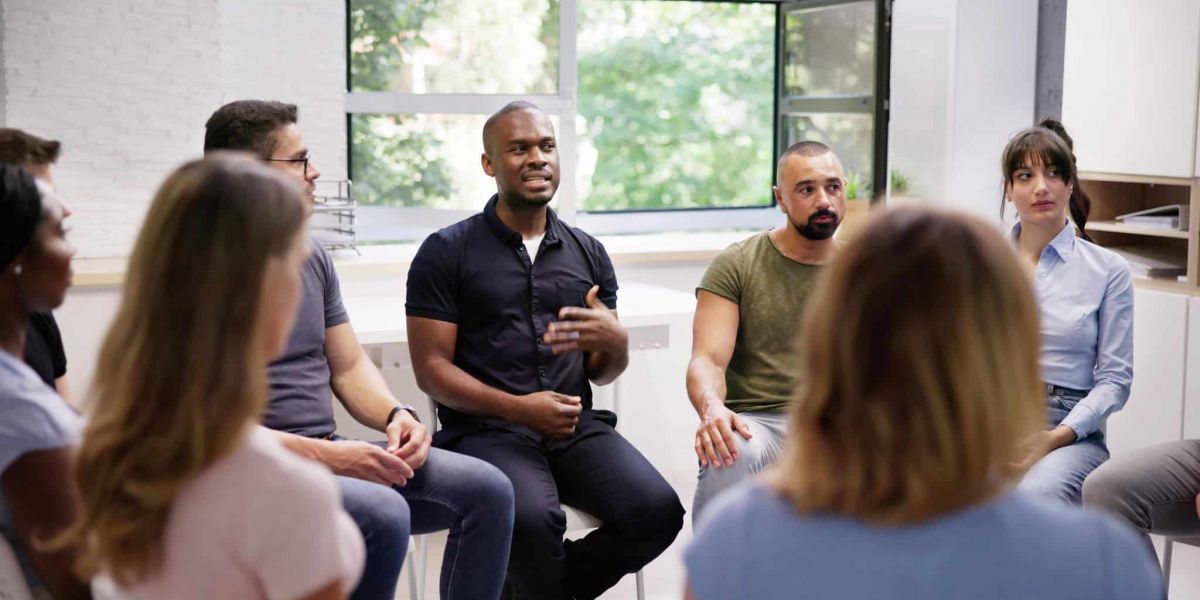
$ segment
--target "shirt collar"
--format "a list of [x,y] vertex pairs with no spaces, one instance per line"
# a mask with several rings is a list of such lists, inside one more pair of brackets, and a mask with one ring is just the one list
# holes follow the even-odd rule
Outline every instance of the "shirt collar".
[[[1068,262],[1073,253],[1076,242],[1075,228],[1068,219],[1061,230],[1050,242],[1048,247],[1053,249],[1063,262]],[[1013,226],[1010,231],[1011,237],[1015,241],[1019,235],[1021,230],[1020,222],[1018,220]]]
[[[522,236],[510,228],[500,220],[496,212],[496,206],[498,202],[498,194],[494,194],[489,200],[484,209],[484,218],[491,231],[501,242],[510,247],[520,246],[523,242]],[[560,226],[560,222],[553,210],[548,208],[546,217],[547,221],[543,244],[550,245],[559,243],[559,238],[556,230]]]

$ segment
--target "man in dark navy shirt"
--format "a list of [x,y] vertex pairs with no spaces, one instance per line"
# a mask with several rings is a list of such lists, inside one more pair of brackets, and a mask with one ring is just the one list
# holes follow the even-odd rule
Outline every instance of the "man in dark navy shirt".
[[[628,365],[627,336],[616,315],[617,282],[611,261],[598,240],[564,223],[548,207],[559,182],[558,154],[551,120],[532,104],[517,101],[501,109],[484,124],[482,169],[496,180],[498,193],[489,200],[483,212],[429,236],[410,265],[406,304],[409,344],[418,385],[436,399],[444,428],[435,436],[435,445],[483,459],[497,466],[512,480],[516,497],[516,514],[509,570],[510,595],[541,600],[596,597],[628,573],[636,572],[671,544],[682,525],[683,509],[674,491],[640,453],[615,431],[612,412],[593,410],[590,383],[610,384]],[[560,501],[595,515],[604,525],[579,541],[563,542],[566,520]]]

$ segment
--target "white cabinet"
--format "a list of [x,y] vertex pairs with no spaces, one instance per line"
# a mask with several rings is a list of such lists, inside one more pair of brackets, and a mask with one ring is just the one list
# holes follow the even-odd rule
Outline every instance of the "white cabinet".
[[1062,118],[1074,138],[1079,170],[1158,176],[1192,177],[1195,163],[1194,148],[1197,132],[1197,86],[1200,79],[1200,3],[1193,0],[1090,0],[1068,2],[1064,62]]
[[1185,401],[1183,409],[1183,415],[1182,438],[1200,438],[1200,298],[1190,298],[1189,303],[1188,336],[1188,349],[1186,358],[1185,385]]
[[[1125,408],[1108,419],[1107,441],[1111,452],[1114,456],[1133,449],[1179,439],[1181,432],[1180,422],[1183,409],[1185,360],[1189,336],[1187,331],[1189,300],[1187,295],[1140,289],[1135,289],[1134,320],[1134,380],[1131,396]],[[1194,337],[1200,351],[1200,334]]]

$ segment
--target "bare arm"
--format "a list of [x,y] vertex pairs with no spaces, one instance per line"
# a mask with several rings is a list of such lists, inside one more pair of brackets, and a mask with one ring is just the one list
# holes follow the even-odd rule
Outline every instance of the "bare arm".
[[385,421],[390,411],[399,403],[389,389],[382,375],[361,346],[349,322],[327,328],[324,349],[331,373],[331,383],[334,393],[355,420],[378,431],[385,432]]
[[82,580],[74,574],[75,549],[70,547],[52,552],[38,551],[42,544],[61,532],[76,520],[79,512],[80,500],[71,476],[71,449],[62,448],[28,453],[19,458],[6,469],[0,479],[11,514],[16,536],[27,550],[35,570],[53,597],[57,599],[91,598],[88,582]]
[[343,590],[340,580],[336,580],[312,593],[302,597],[296,600],[345,600],[349,597]]
[[495,417],[512,420],[513,411],[517,403],[517,397],[485,384],[469,374],[453,363],[457,336],[457,324],[433,319],[409,316],[407,322],[409,348],[418,387],[441,403],[463,413],[481,416]]
[[432,440],[427,428],[406,411],[399,411],[389,424],[387,418],[394,408],[401,404],[392,393],[379,370],[367,355],[349,322],[326,328],[326,338],[324,349],[331,373],[331,383],[334,393],[357,422],[387,434],[388,451],[403,459],[414,469],[420,468],[426,460]]
[[738,305],[722,297],[702,289],[698,294],[693,323],[693,345],[691,359],[687,370],[686,383],[689,398],[698,415],[703,416],[706,406],[710,403],[724,404],[726,392],[725,374],[735,346],[740,319]]
[[585,302],[588,308],[570,306],[562,308],[559,313],[559,321],[550,324],[544,338],[555,354],[581,351],[585,352],[585,366],[588,378],[597,385],[605,385],[615,380],[628,366],[628,333],[619,322],[616,310],[610,309],[598,299],[599,286],[593,286],[587,294]]
[[408,316],[407,321],[409,347],[417,383],[420,388],[439,402],[466,414],[500,418],[525,425],[544,435],[555,438],[565,438],[572,436],[582,407],[580,398],[551,391],[546,391],[523,395],[510,394],[485,384],[454,364],[457,334],[457,324],[427,318]]
[[736,342],[740,318],[738,305],[716,294],[701,289],[698,295],[693,324],[693,348],[686,379],[689,398],[700,419],[694,442],[695,450],[701,464],[720,468],[723,464],[728,466],[738,459],[738,453],[734,430],[748,440],[752,437],[749,428],[744,420],[725,406],[726,393],[725,372],[731,359]]
[[65,375],[56,379],[55,380],[55,388],[59,396],[69,405],[77,410],[81,409],[77,404],[69,384],[68,378]]
[[[597,385],[603,386],[613,382],[628,367],[628,345],[627,334],[622,326],[620,330],[625,340],[616,351],[594,351],[586,354],[586,370],[588,378]],[[611,314],[614,320],[619,321],[617,311],[611,310]]]

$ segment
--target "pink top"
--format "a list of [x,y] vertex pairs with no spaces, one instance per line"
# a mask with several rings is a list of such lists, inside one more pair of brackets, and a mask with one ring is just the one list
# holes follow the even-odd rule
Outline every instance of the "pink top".
[[335,480],[324,467],[286,451],[269,430],[255,426],[240,445],[184,487],[176,501],[167,529],[163,569],[156,576],[121,591],[103,574],[92,585],[98,598],[146,599],[294,599],[309,595],[338,579],[347,594],[358,581],[363,567],[365,551],[361,534],[343,508]]

